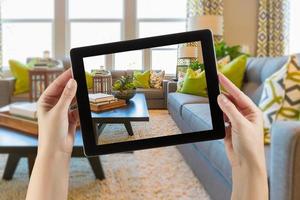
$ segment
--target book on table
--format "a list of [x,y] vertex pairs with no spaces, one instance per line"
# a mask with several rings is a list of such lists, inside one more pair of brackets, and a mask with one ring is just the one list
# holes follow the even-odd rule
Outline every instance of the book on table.
[[115,100],[115,97],[113,95],[102,93],[97,93],[93,94],[89,94],[89,99],[90,103],[98,103],[107,102]]
[[35,102],[16,102],[18,103],[14,103],[10,105],[9,106],[9,112],[10,114],[18,116],[35,120],[37,119],[37,103]]

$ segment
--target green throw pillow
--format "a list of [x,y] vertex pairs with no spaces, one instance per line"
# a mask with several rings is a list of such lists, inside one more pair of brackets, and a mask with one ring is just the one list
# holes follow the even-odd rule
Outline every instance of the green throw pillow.
[[93,75],[91,73],[87,72],[85,72],[86,80],[87,84],[87,88],[90,89],[93,87]]
[[136,88],[150,88],[150,72],[149,70],[144,72],[143,73],[138,71],[135,71],[133,75],[133,83]]
[[219,73],[220,72],[226,76],[232,82],[239,88],[241,89],[244,77],[244,75],[246,68],[247,57],[246,55],[242,55],[236,58],[232,61],[225,65],[220,65],[218,69],[219,69]]
[[188,68],[187,72],[186,72],[182,87],[180,91],[179,92],[187,94],[190,94],[200,96],[207,96],[207,92],[206,88],[207,88],[205,75],[205,71],[200,71],[202,72],[192,70],[191,68]]
[[29,92],[29,71],[34,65],[34,63],[35,61],[29,63],[25,65],[18,61],[14,60],[9,60],[10,71],[15,78],[16,80],[15,82],[14,95],[16,95],[24,93]]

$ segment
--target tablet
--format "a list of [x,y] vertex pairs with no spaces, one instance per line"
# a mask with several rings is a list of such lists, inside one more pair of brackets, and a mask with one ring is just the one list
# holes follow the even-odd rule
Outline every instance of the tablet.
[[[70,52],[74,79],[77,81],[78,87],[76,96],[77,100],[85,155],[90,156],[160,147],[188,143],[220,139],[225,137],[223,114],[218,105],[217,98],[220,92],[219,88],[213,39],[210,29],[195,31],[110,43],[74,48]],[[170,80],[176,75],[180,77],[178,81]],[[152,109],[163,105],[164,109]],[[162,73],[164,79],[170,79],[161,82]],[[174,90],[170,92],[172,84]]]

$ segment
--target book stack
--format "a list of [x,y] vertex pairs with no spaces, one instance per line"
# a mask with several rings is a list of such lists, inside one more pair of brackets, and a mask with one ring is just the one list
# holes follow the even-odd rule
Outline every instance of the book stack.
[[99,112],[103,111],[117,108],[121,107],[126,106],[126,102],[123,100],[118,99],[113,96],[113,95],[101,93],[97,93],[95,94],[89,94],[90,107],[93,112]]
[[19,103],[14,103],[9,106],[9,113],[12,115],[19,116],[21,117],[30,119],[35,120],[37,119],[37,103],[35,102],[17,102]]

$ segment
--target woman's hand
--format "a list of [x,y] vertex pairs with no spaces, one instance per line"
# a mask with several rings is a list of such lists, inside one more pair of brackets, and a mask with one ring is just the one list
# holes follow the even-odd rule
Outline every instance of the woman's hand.
[[41,96],[38,102],[38,114],[39,136],[38,152],[30,180],[26,198],[28,200],[38,200],[67,199],[69,172],[69,163],[73,147],[74,137],[78,120],[77,110],[70,111],[69,107],[74,99],[77,87],[76,81],[72,78],[71,70],[67,70],[54,81],[44,92]]
[[226,129],[226,136],[224,140],[228,158],[232,166],[233,182],[233,188],[232,199],[268,199],[267,173],[266,175],[265,156],[263,138],[263,120],[261,112],[251,100],[223,75],[219,73],[219,82],[228,93],[229,94],[220,94],[218,97],[218,103],[225,115],[225,120],[230,124]]
[[76,130],[76,126],[78,122],[78,115],[77,110],[70,111],[69,108],[74,99],[76,92],[77,86],[76,82],[72,77],[71,70],[67,70],[54,81],[43,93],[40,98],[38,102],[38,113],[39,135],[39,147],[38,149],[39,153],[48,154],[52,155],[58,153],[62,153],[70,156],[72,152],[74,139],[74,134]]

